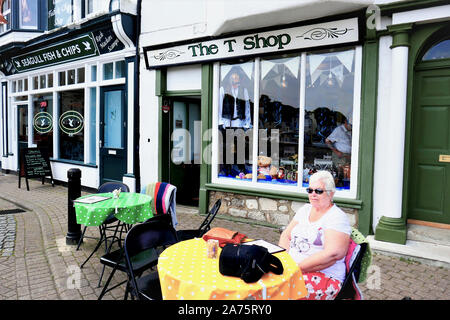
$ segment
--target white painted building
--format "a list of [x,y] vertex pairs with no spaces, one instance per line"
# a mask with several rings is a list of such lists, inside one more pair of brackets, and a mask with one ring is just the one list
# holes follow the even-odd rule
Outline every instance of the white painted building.
[[[180,1],[143,2],[140,42],[141,59],[140,78],[140,170],[141,185],[158,180],[169,181],[179,188],[177,196],[181,202],[199,204],[200,212],[206,212],[212,197],[245,199],[241,202],[229,201],[223,213],[275,223],[281,206],[295,207],[307,200],[306,189],[310,172],[323,167],[333,171],[338,186],[335,202],[353,216],[358,228],[366,234],[375,233],[377,239],[405,243],[407,223],[423,223],[444,228],[450,223],[448,157],[450,148],[447,74],[450,60],[449,31],[450,7],[446,1],[391,1],[387,0],[321,1],[199,1]],[[346,120],[352,122],[351,151],[346,162],[339,164],[324,141],[331,131]],[[239,71],[241,85],[246,87],[248,97],[239,96],[250,104],[251,116],[238,115],[240,106],[236,103],[233,116],[224,112],[227,81],[233,70]],[[238,166],[226,165],[225,156],[235,152],[219,145],[227,128],[241,128],[243,136],[254,139],[245,145],[246,154]],[[279,176],[258,176],[263,171],[256,159],[261,155],[270,156]],[[260,139],[261,130],[267,134],[278,134],[279,143],[277,152],[265,149]],[[268,198],[282,200],[274,211],[254,204],[255,200]],[[193,135],[199,130],[193,123],[200,123],[202,135]],[[191,148],[202,145],[201,151]],[[203,162],[194,162],[200,156]],[[293,213],[289,208],[287,218]],[[174,163],[174,156],[181,164]]]

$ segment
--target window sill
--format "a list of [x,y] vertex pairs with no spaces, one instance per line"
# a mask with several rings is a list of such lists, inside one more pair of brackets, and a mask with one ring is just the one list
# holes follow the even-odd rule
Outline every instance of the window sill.
[[[266,190],[256,189],[242,188],[234,186],[216,184],[212,183],[205,184],[205,189],[209,191],[219,191],[236,193],[253,196],[264,197],[276,199],[281,199],[302,202],[309,202],[308,195],[296,192],[288,192],[290,191],[281,192],[278,190]],[[354,199],[348,199],[335,197],[332,201],[340,206],[348,208],[361,209],[362,207],[362,200]]]
[[98,168],[98,166],[94,164],[87,164],[83,162],[70,160],[60,159],[50,158],[49,160],[52,162],[60,163],[71,164],[78,166],[81,166],[94,168]]

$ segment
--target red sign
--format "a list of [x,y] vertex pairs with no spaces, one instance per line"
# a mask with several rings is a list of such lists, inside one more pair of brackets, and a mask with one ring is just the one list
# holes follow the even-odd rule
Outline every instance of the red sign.
[[170,106],[168,105],[163,105],[162,108],[163,112],[166,113],[170,111]]

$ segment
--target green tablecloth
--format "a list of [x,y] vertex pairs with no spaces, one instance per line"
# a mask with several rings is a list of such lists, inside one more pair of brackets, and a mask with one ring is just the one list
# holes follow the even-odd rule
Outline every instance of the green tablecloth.
[[[100,193],[94,195],[101,196],[108,196],[112,198],[110,199],[91,204],[87,204],[74,202],[76,214],[77,223],[87,226],[100,226],[111,213],[115,213],[115,217],[119,220],[128,224],[134,224],[138,222],[143,222],[152,217],[153,217],[151,206],[152,197],[144,194],[136,193],[121,192],[119,199],[113,199],[113,193]],[[91,196],[93,195],[89,195],[78,198],[80,199]]]

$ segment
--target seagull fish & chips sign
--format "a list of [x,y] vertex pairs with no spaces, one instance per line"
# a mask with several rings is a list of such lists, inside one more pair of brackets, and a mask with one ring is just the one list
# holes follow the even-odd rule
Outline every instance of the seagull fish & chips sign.
[[186,44],[163,48],[152,49],[152,46],[144,48],[147,66],[150,69],[164,66],[217,60],[234,57],[255,55],[274,52],[281,52],[291,50],[313,47],[350,43],[359,41],[358,17],[348,19],[311,25],[302,26],[263,32],[256,32],[245,35]]
[[89,57],[99,55],[99,52],[94,41],[90,35],[83,35],[81,37],[42,49],[31,52],[18,56],[12,58],[12,61],[17,71],[20,72],[28,71],[40,68],[58,64]]

